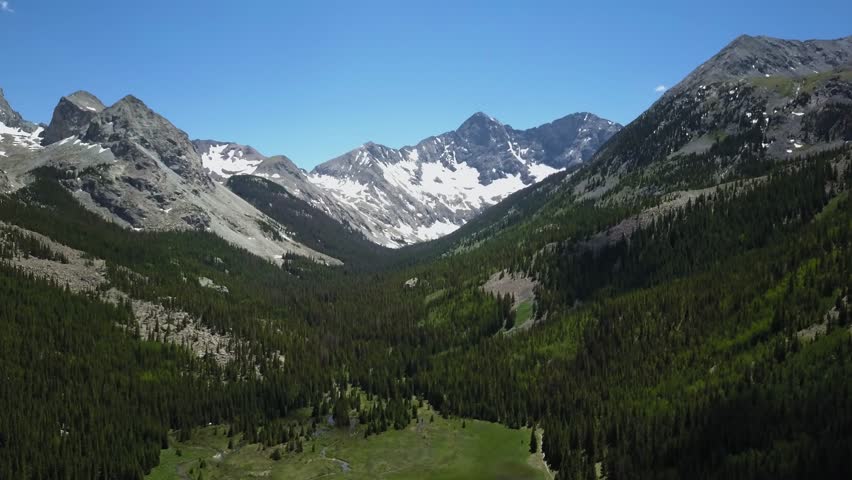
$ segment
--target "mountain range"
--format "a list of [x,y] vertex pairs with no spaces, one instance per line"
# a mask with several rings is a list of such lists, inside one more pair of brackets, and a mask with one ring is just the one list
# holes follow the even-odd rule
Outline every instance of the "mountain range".
[[[2,127],[0,166],[4,190],[11,192],[27,185],[40,175],[54,176],[83,205],[107,219],[137,231],[199,230],[213,232],[231,242],[267,258],[280,260],[287,252],[304,255],[322,262],[340,263],[335,259],[305,247],[292,239],[286,228],[258,210],[223,186],[211,180],[205,171],[200,157],[187,135],[133,96],[127,96],[107,108],[94,96],[85,92],[76,92],[61,99],[47,128],[28,129],[26,125],[16,128]],[[19,118],[3,99],[4,115],[11,119]]]
[[[601,149],[592,168],[583,170],[584,181],[574,188],[586,198],[596,198],[614,189],[630,196],[641,192],[619,180],[639,166],[636,158],[654,158],[656,167],[671,177],[694,166],[696,156],[704,158],[736,136],[752,135],[751,154],[760,149],[777,158],[837,144],[848,136],[849,121],[833,118],[846,115],[847,92],[835,84],[850,61],[850,39],[805,42],[741,36],[689,75],[631,124],[631,130],[616,136],[622,126],[589,113],[575,113],[532,129],[517,130],[479,111],[456,129],[398,149],[370,142],[305,172],[284,155],[267,156],[244,144],[211,140],[193,140],[131,95],[108,107],[90,93],[79,91],[61,98],[46,129],[23,120],[0,94],[0,114],[5,135],[3,183],[7,191],[21,187],[36,168],[49,167],[65,171],[63,182],[83,204],[130,228],[158,230],[180,228],[210,230],[247,249],[275,258],[290,250],[327,261],[336,261],[301,245],[283,223],[275,221],[222,186],[234,175],[254,175],[278,184],[294,197],[343,225],[345,229],[379,245],[395,248],[447,235],[509,195],[560,171],[575,171]],[[735,174],[736,164],[714,169],[715,182]],[[640,190],[669,188],[645,184]]]
[[390,247],[398,247],[446,235],[509,194],[559,171],[575,168],[591,157],[622,126],[589,113],[576,113],[528,130],[516,130],[481,112],[470,117],[456,130],[428,138],[415,145],[396,149],[369,142],[352,151],[317,166],[310,172],[302,171],[285,156],[265,157],[251,147],[228,142],[198,140],[194,142],[211,177],[221,181],[237,174],[254,174],[280,184],[296,195],[378,244]]
[[132,95],[108,106],[83,91],[61,98],[49,126],[29,124],[0,96],[0,278],[0,478],[295,478],[379,476],[469,478],[755,479],[852,478],[852,283],[852,38],[800,41],[742,35],[705,62],[624,127],[582,112],[530,130],[517,130],[479,112],[452,131],[400,149],[369,143],[306,172],[283,155],[268,157],[243,144],[191,138]]
[[282,258],[283,252],[296,252],[326,261],[338,261],[301,246],[287,229],[231,194],[223,185],[233,175],[255,175],[279,184],[294,196],[343,224],[354,236],[361,236],[379,245],[393,248],[444,236],[510,194],[553,173],[579,166],[622,126],[588,113],[573,114],[530,130],[516,130],[481,112],[472,116],[456,130],[423,140],[415,146],[395,149],[369,142],[306,173],[284,155],[266,157],[250,146],[209,140],[187,141],[186,134],[131,95],[108,107],[92,94],[80,90],[60,99],[50,123],[43,131],[25,121],[2,99],[4,126],[19,144],[32,147],[18,151],[5,170],[11,177],[4,180],[10,188],[23,186],[34,168],[49,167],[65,171],[64,183],[85,205],[130,228],[160,230],[188,228],[210,230],[243,247],[268,257]]

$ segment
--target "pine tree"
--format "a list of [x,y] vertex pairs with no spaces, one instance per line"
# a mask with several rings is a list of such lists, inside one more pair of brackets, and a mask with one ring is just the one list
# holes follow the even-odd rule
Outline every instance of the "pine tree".
[[536,433],[536,429],[535,425],[532,429],[529,444],[529,449],[530,453],[537,453],[538,449],[538,441]]

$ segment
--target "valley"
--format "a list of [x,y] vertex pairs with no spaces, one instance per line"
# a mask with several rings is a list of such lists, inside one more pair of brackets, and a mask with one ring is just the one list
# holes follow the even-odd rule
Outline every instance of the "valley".
[[[229,478],[434,478],[457,479],[481,476],[494,477],[509,476],[521,479],[551,479],[541,461],[541,453],[529,454],[530,431],[526,430],[512,430],[492,423],[466,419],[462,428],[462,419],[445,419],[429,408],[420,408],[419,419],[404,429],[364,439],[361,427],[341,432],[329,427],[320,428],[313,439],[307,440],[301,453],[284,452],[279,460],[274,460],[275,447],[240,443],[239,436],[229,439],[225,427],[206,427],[194,433],[191,441],[183,443],[175,441],[172,448],[161,453],[161,464],[147,477],[154,480],[184,479],[199,472],[209,479]],[[303,411],[296,414],[307,419],[310,412]],[[236,448],[228,449],[229,443]]]
[[479,112],[455,130],[397,149],[370,142],[307,172],[282,155],[268,157],[246,145],[191,137],[133,95],[106,106],[92,94],[78,91],[61,99],[48,126],[26,122],[0,94],[0,377],[0,478],[30,479],[435,478],[591,479],[848,478],[852,448],[852,197],[852,37],[812,42],[742,35],[711,57],[625,126],[584,112],[521,131]]

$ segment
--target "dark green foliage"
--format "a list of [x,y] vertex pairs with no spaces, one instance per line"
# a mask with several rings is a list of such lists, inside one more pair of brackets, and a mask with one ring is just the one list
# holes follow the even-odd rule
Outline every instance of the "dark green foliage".
[[201,422],[215,415],[215,410],[185,410],[192,404],[202,405],[207,402],[191,400],[208,389],[205,383],[196,379],[213,367],[194,359],[178,348],[132,340],[120,326],[132,322],[128,310],[69,293],[61,287],[0,266],[0,363],[4,385],[0,394],[0,478],[138,478],[158,462],[159,452],[170,425]]
[[[430,401],[461,415],[520,424],[529,416],[541,419],[544,435],[543,451],[549,463],[560,471],[586,477],[596,462],[602,462],[611,478],[845,478],[851,473],[846,458],[850,451],[851,403],[852,342],[847,330],[840,330],[802,346],[795,332],[818,322],[849,291],[852,253],[851,202],[846,194],[826,206],[825,186],[835,175],[820,162],[797,168],[746,193],[693,205],[689,215],[677,215],[631,239],[630,248],[620,247],[621,260],[609,262],[599,256],[596,265],[621,265],[621,274],[596,283],[593,269],[568,271],[564,275],[590,279],[591,287],[581,293],[587,305],[566,312],[561,320],[512,339],[494,338],[470,350],[439,357],[433,373],[423,373],[421,385]],[[669,232],[680,232],[674,242]],[[644,262],[644,271],[632,274]]]
[[340,428],[349,427],[350,423],[350,407],[348,399],[346,395],[342,395],[336,399],[333,412],[334,411],[333,417],[336,427]]
[[[30,187],[0,200],[0,220],[32,230],[106,261],[110,283],[133,296],[190,312],[209,328],[229,337],[234,359],[223,367],[176,347],[133,337],[134,320],[126,305],[111,305],[28,276],[9,267],[0,267],[0,439],[0,478],[139,478],[154,465],[170,431],[180,439],[190,439],[193,427],[213,422],[229,424],[227,434],[280,451],[300,452],[318,422],[353,428],[353,417],[366,436],[408,427],[417,414],[418,396],[445,413],[459,417],[499,421],[514,428],[534,424],[544,432],[541,446],[533,430],[529,451],[542,451],[561,478],[594,478],[597,463],[610,478],[849,478],[852,433],[852,345],[848,331],[852,225],[846,150],[773,166],[744,147],[754,139],[744,135],[719,144],[718,155],[734,155],[740,174],[769,173],[765,180],[733,185],[699,198],[613,243],[590,248],[593,236],[661,199],[655,197],[626,203],[579,201],[560,174],[515,195],[446,240],[402,250],[380,268],[327,268],[290,255],[280,267],[244,252],[205,232],[139,233],[122,230],[80,207],[48,172]],[[525,273],[537,281],[535,312],[542,322],[528,331],[504,334],[514,323],[511,297],[486,294],[479,287],[495,270]],[[6,230],[3,256],[28,255],[62,261],[34,238]],[[663,181],[686,185],[699,178],[704,160],[697,157]],[[834,309],[825,334],[806,342],[796,333],[822,321]],[[283,420],[294,408],[312,406],[312,424],[298,425]],[[197,285],[199,275],[229,288],[228,295]],[[330,233],[304,223],[303,228],[318,242]],[[340,243],[341,256],[361,254]],[[629,153],[646,147],[612,146]],[[292,202],[290,213],[308,212]],[[416,276],[416,288],[402,286]]]
[[530,453],[537,453],[538,451],[538,440],[536,434],[536,428],[534,427],[531,432],[529,444],[529,449]]

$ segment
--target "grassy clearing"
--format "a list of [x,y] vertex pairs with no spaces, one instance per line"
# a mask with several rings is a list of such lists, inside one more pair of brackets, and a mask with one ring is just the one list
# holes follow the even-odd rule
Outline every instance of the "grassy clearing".
[[824,207],[822,211],[817,214],[814,220],[817,221],[821,221],[835,213],[846,200],[849,194],[849,191],[844,191],[835,197]]
[[519,304],[516,310],[516,316],[515,325],[521,325],[531,318],[533,311],[533,304],[532,300],[528,300]]
[[[225,434],[227,427],[209,427],[195,430],[191,442],[183,443],[176,442],[171,439],[169,449],[160,451],[160,464],[145,478],[149,480],[195,479],[200,470],[199,466],[203,460],[207,467],[203,470],[209,470],[209,464],[215,462],[216,454],[225,454],[229,440]],[[239,437],[235,437],[234,442],[239,441]]]
[[[262,449],[258,444],[242,445],[235,438],[235,449],[229,452],[224,428],[208,427],[197,430],[189,443],[174,442],[171,448],[161,452],[161,464],[146,478],[158,480],[175,479],[197,479],[200,472],[205,480],[266,478],[271,479],[332,478],[363,479],[475,479],[479,478],[550,479],[539,454],[531,455],[528,451],[529,429],[513,430],[498,424],[473,420],[446,419],[424,406],[419,411],[419,420],[411,423],[405,430],[393,430],[364,439],[362,427],[348,430],[320,429],[316,437],[305,443],[305,450],[302,454],[284,453],[282,460],[274,461],[269,457],[276,447]],[[184,455],[177,457],[175,447],[180,448]],[[198,468],[202,458],[206,467]]]
[[778,93],[786,97],[791,97],[795,95],[797,91],[801,92],[812,93],[819,85],[830,80],[848,81],[852,80],[852,71],[848,70],[842,70],[840,71],[831,71],[818,73],[799,79],[779,76],[761,77],[752,78],[751,81],[755,86],[762,87]]
[[428,306],[432,303],[444,297],[447,293],[446,289],[441,289],[427,295],[424,299],[424,305]]
[[751,82],[758,87],[762,87],[772,91],[776,92],[785,97],[791,97],[795,92],[795,82],[792,78],[777,76],[772,76],[768,77],[756,77],[751,79]]

